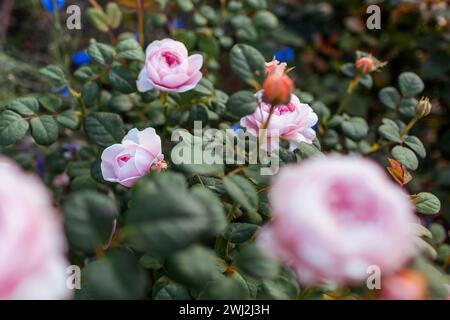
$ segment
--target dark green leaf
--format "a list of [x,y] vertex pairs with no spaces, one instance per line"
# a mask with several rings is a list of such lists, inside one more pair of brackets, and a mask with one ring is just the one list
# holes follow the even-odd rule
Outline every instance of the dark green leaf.
[[58,138],[59,129],[58,125],[53,117],[48,115],[42,115],[31,119],[30,123],[31,127],[31,133],[36,142],[37,143],[43,145],[49,145],[55,142]]
[[101,112],[95,112],[90,114],[85,118],[84,125],[85,131],[90,141],[91,141],[101,146],[106,147],[119,142],[125,134],[124,129],[123,122],[119,115],[113,113]]

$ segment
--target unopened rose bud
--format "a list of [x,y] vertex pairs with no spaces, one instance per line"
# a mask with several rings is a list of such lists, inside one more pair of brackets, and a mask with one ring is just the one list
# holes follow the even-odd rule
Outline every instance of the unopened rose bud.
[[157,163],[152,166],[152,170],[156,171],[160,172],[159,171],[167,169],[168,165],[167,164],[164,160],[159,160],[161,161],[155,162]]
[[272,105],[284,104],[289,103],[293,89],[293,81],[285,74],[272,73],[268,75],[263,84],[263,100],[268,103]]
[[355,65],[356,69],[360,70],[362,73],[367,74],[371,72],[374,66],[374,61],[372,57],[371,56],[367,56],[365,57],[359,58],[355,63]]
[[420,101],[417,103],[416,108],[416,115],[419,117],[424,117],[431,113],[432,106],[429,100],[430,99],[426,97],[422,97]]
[[422,300],[426,298],[427,292],[427,284],[424,276],[420,273],[416,271],[412,270],[404,270],[396,274],[388,277],[382,280],[381,287],[381,298],[388,300]]

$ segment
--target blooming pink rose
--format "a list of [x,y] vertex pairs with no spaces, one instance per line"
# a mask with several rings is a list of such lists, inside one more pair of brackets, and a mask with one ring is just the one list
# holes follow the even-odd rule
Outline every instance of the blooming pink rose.
[[162,91],[167,91],[184,92],[193,89],[202,78],[201,68],[203,63],[203,57],[199,54],[188,55],[187,49],[183,43],[169,39],[153,41],[146,49],[146,58],[145,65],[139,75],[137,82],[137,87],[140,92],[145,92],[150,90],[156,88]]
[[370,160],[354,157],[333,155],[328,157],[310,159],[299,164],[283,167],[274,179],[269,194],[269,199],[273,216],[273,222],[263,228],[258,240],[262,247],[273,253],[293,268],[301,283],[318,283],[327,279],[341,284],[365,281],[368,277],[367,268],[374,264],[381,269],[382,275],[388,275],[403,266],[414,252],[414,237],[413,223],[415,219],[412,206],[406,193],[388,177],[382,169]]
[[[317,123],[318,119],[316,114],[309,105],[301,103],[296,95],[291,95],[290,103],[277,105],[274,108],[273,113],[267,128],[267,137],[269,145],[268,149],[273,150],[277,148],[276,140],[271,138],[284,138],[291,141],[290,149],[294,150],[297,144],[303,141],[311,145],[317,134],[311,127]],[[240,125],[248,130],[253,136],[259,136],[259,131],[267,121],[271,109],[271,105],[262,101],[262,90],[256,94],[259,101],[259,105],[253,114],[243,117],[240,121]]]
[[161,140],[153,128],[147,128],[141,132],[133,127],[123,139],[121,144],[115,144],[105,149],[102,154],[101,159],[101,169],[103,177],[106,181],[117,182],[126,187],[132,187],[140,177],[144,176],[151,170],[159,170],[166,167],[163,161],[164,157],[161,150]]
[[66,270],[68,263],[65,257],[66,244],[62,226],[58,213],[52,205],[51,195],[38,179],[25,173],[15,164],[1,155],[0,163],[0,300],[9,299],[58,299],[69,298],[69,292],[66,286]]

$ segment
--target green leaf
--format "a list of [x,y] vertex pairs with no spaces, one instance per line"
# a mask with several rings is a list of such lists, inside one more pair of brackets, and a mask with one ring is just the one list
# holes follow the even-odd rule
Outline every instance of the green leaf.
[[144,61],[145,59],[145,55],[142,48],[138,42],[134,39],[133,38],[129,38],[122,41],[120,41],[116,47],[117,56],[121,58],[127,59],[129,60]]
[[404,143],[416,153],[419,157],[424,158],[426,157],[426,150],[423,144],[420,140],[420,139],[415,136],[408,136],[404,138]]
[[366,120],[362,118],[358,117],[353,117],[341,123],[341,128],[344,134],[354,140],[359,140],[363,138],[367,135],[368,131],[368,126]]
[[234,175],[232,176],[227,176],[223,178],[223,182],[226,190],[232,199],[240,204],[245,210],[250,211],[256,211],[258,207],[258,196],[256,191],[252,183],[251,183],[245,178],[239,175]]
[[354,63],[344,63],[341,67],[340,69],[343,74],[347,76],[352,77],[355,75],[356,71],[356,69]]
[[259,10],[252,18],[253,23],[256,27],[260,28],[273,29],[277,27],[278,25],[278,19],[274,14],[269,11],[265,10]]
[[120,142],[124,135],[125,135],[123,122],[121,118],[118,114],[103,112],[95,112],[90,114],[85,118],[84,125],[85,131],[87,136],[89,140],[103,147],[107,147],[113,144]]
[[24,137],[28,130],[29,126],[28,122],[25,120],[18,114],[10,110],[7,110],[0,113],[0,145],[7,146],[15,143]]
[[244,223],[232,223],[228,225],[228,227],[224,230],[223,235],[223,237],[230,242],[239,244],[244,242],[248,240],[255,234],[258,229],[258,226],[254,224]]
[[206,283],[205,286],[196,299],[203,300],[241,300],[248,299],[249,293],[246,283],[242,279],[236,280],[236,273],[231,277],[227,277],[223,276],[213,280]]
[[265,74],[265,59],[258,50],[248,45],[242,44],[237,44],[230,50],[230,60],[231,68],[235,74],[248,84],[254,86],[258,83],[264,78]]
[[219,270],[216,265],[216,254],[211,250],[199,245],[194,245],[169,257],[166,262],[166,269],[170,277],[182,284],[192,287],[202,287],[205,283],[214,278],[221,276]]
[[195,92],[205,96],[209,96],[213,94],[214,92],[214,87],[210,80],[206,79],[208,78],[203,77],[199,82],[195,88],[192,90]]
[[371,89],[373,85],[373,79],[371,75],[369,74],[365,74],[361,77],[360,82],[363,86],[364,86],[369,89]]
[[49,65],[39,70],[40,74],[57,83],[60,84],[64,83],[66,81],[64,73],[60,67],[55,65]]
[[193,10],[194,6],[191,0],[176,0],[176,3],[179,8],[182,12],[189,12]]
[[74,72],[74,76],[79,80],[83,82],[86,82],[92,78],[98,75],[102,70],[99,66],[93,65],[83,65]]
[[63,102],[61,98],[55,95],[51,94],[47,94],[38,98],[39,103],[48,111],[54,113],[58,111],[61,107]]
[[113,2],[109,2],[106,6],[106,17],[107,15],[108,25],[112,27],[111,28],[115,29],[119,27],[122,21],[122,12],[118,4],[117,4]]
[[424,84],[422,80],[417,74],[410,72],[405,72],[399,75],[399,84],[400,90],[404,96],[411,97],[412,97],[418,94],[423,91],[424,87]]
[[251,245],[244,246],[237,255],[235,259],[235,264],[242,270],[249,275],[261,279],[271,279],[275,278],[278,274],[280,267],[276,260],[269,256],[259,247],[253,244],[249,244]]
[[404,165],[407,169],[414,170],[416,170],[418,166],[418,160],[415,154],[409,149],[405,147],[399,146],[395,146],[391,151],[392,156],[399,162]]
[[120,92],[125,94],[129,94],[135,92],[136,92],[136,78],[131,70],[127,68],[120,66],[114,66],[108,76],[114,88]]
[[58,125],[53,117],[49,115],[42,115],[31,119],[30,123],[31,127],[31,133],[36,142],[37,143],[43,145],[49,145],[55,142],[58,138],[59,129]]
[[231,96],[228,101],[226,105],[228,112],[237,118],[241,118],[253,113],[256,109],[258,105],[257,103],[257,99],[253,93],[249,91],[238,91]]
[[87,50],[88,55],[92,58],[92,60],[98,63],[103,66],[107,66],[109,65],[113,62],[113,58],[115,53],[114,49],[109,45],[103,43],[99,43],[95,42],[91,44],[90,45]]
[[64,127],[69,129],[74,130],[78,129],[80,124],[80,120],[75,111],[71,110],[66,110],[59,114],[56,119],[58,123]]
[[152,295],[153,299],[158,300],[190,300],[192,299],[187,288],[179,284],[172,281],[165,276],[161,276],[154,284],[152,290]]
[[396,125],[394,121],[392,126],[392,124],[382,124],[378,129],[379,134],[384,138],[389,141],[393,141],[395,142],[402,143],[402,141],[400,137],[400,131],[397,125]]
[[220,51],[220,47],[218,42],[216,38],[212,36],[203,36],[198,38],[198,46],[200,50],[210,56],[214,57],[218,55]]
[[426,192],[422,192],[418,194],[415,200],[415,205],[417,212],[424,214],[436,214],[440,212],[441,206],[440,200],[434,195],[432,193]]
[[108,23],[109,25],[109,21],[108,17],[102,9],[98,8],[93,8],[91,7],[86,9],[85,13],[88,20],[97,30],[105,33],[108,32],[109,28]]
[[7,107],[8,109],[20,114],[20,115],[25,116],[31,116],[35,114],[38,110],[39,106],[38,101],[33,97],[22,97],[24,98],[20,98],[16,99],[10,103]]
[[225,228],[227,224],[225,211],[223,205],[218,197],[210,190],[200,185],[196,185],[191,189],[191,193],[194,198],[205,207],[209,220],[207,234],[210,236],[216,236],[222,232]]
[[418,101],[414,98],[402,98],[400,102],[399,110],[401,114],[406,115],[404,116],[412,117],[415,115],[416,111],[416,106]]
[[167,172],[163,174],[152,173],[145,177],[140,179],[133,191],[130,208],[126,215],[126,221],[124,229],[124,234],[128,242],[135,248],[157,257],[165,257],[177,251],[187,247],[198,240],[209,227],[209,218],[204,207],[188,192],[184,176],[176,173]]
[[95,250],[107,243],[113,230],[113,223],[119,216],[116,204],[111,198],[96,191],[88,191],[84,190],[72,194],[63,204],[64,223],[66,235],[69,241],[71,248],[81,251],[87,254],[95,253]]
[[395,109],[398,104],[399,104],[401,97],[397,89],[393,87],[386,87],[379,91],[379,92],[378,96],[381,102],[386,106],[392,109]]
[[97,83],[95,82],[88,82],[83,85],[83,86],[81,94],[82,97],[87,106],[91,106],[95,105],[98,99],[99,87]]
[[306,143],[306,142],[301,141],[297,146],[297,151],[302,159],[306,159],[312,157],[318,157],[323,156],[323,154],[315,145]]
[[106,256],[102,258],[89,263],[82,271],[83,279],[89,287],[89,289],[94,299],[105,299],[132,300],[144,298],[147,284],[147,276],[144,270],[140,266],[134,254],[130,251],[124,248],[115,248],[107,252]]

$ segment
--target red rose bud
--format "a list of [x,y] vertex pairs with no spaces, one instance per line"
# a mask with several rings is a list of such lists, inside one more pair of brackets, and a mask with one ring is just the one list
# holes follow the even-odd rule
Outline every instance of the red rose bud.
[[372,57],[371,56],[367,56],[358,59],[355,64],[356,69],[360,70],[362,73],[367,74],[371,72],[374,66],[374,61]]
[[268,75],[263,84],[263,100],[268,103],[272,105],[285,104],[290,101],[293,88],[293,81],[285,74],[281,74],[273,73]]

